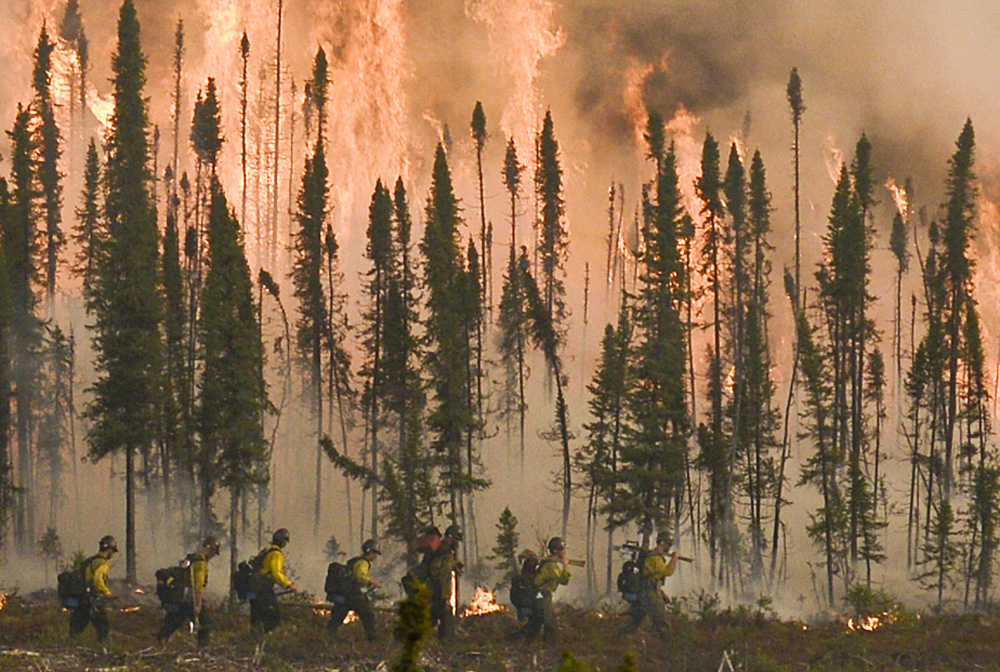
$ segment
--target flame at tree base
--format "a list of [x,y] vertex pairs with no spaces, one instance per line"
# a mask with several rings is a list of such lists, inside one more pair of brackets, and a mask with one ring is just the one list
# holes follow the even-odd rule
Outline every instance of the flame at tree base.
[[477,586],[473,600],[460,614],[461,619],[462,618],[506,611],[505,605],[497,604],[495,594],[483,587]]
[[1,611],[6,607],[7,597],[6,593],[0,592],[0,611]]

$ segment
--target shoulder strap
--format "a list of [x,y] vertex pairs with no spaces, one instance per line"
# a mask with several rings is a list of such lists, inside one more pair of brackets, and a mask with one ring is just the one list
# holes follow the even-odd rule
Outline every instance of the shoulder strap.
[[98,553],[86,558],[86,559],[78,568],[82,575],[86,578],[86,574],[90,569],[95,560],[101,557]]

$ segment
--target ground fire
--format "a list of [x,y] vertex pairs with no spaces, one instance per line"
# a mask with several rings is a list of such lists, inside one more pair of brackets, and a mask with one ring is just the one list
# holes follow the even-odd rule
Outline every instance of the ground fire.
[[461,612],[460,617],[463,618],[505,611],[506,608],[502,605],[497,603],[495,594],[483,587],[477,586],[475,594],[471,603]]

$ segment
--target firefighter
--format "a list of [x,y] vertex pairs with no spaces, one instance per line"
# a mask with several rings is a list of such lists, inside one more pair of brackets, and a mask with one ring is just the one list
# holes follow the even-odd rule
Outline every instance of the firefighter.
[[553,595],[559,586],[568,584],[571,575],[567,568],[566,546],[562,538],[554,537],[549,540],[547,547],[549,554],[539,565],[534,580],[536,592],[533,606],[527,621],[514,636],[522,636],[529,642],[534,640],[541,633],[546,644],[553,646],[558,643],[558,628],[552,603]]
[[262,551],[260,555],[261,559],[251,587],[250,611],[251,627],[258,631],[269,632],[278,626],[281,621],[277,598],[273,588],[276,584],[285,589],[285,592],[296,592],[297,588],[284,573],[284,547],[290,542],[290,532],[284,528],[280,528],[273,533],[271,545]]
[[347,566],[350,575],[343,591],[344,595],[335,595],[335,606],[332,610],[328,630],[331,635],[335,635],[347,614],[352,610],[361,621],[367,641],[374,642],[376,637],[374,612],[369,595],[371,591],[380,587],[379,583],[370,577],[371,565],[381,553],[377,543],[374,539],[368,539],[362,545],[362,554],[348,561]]
[[99,553],[85,560],[82,570],[86,589],[70,616],[69,631],[71,637],[75,637],[83,631],[89,623],[93,623],[99,641],[105,642],[109,634],[110,628],[106,603],[115,598],[107,584],[110,561],[118,551],[116,540],[112,535],[105,535],[99,541]]
[[439,638],[443,640],[453,638],[456,633],[456,620],[452,605],[453,583],[456,587],[464,565],[457,559],[458,545],[464,539],[460,526],[452,524],[447,528],[439,546],[431,558],[429,564],[429,586],[431,594],[430,614],[432,626],[437,624]]
[[196,627],[199,646],[206,646],[209,640],[210,628],[210,620],[206,612],[204,602],[204,594],[208,579],[208,562],[219,554],[220,544],[214,536],[207,536],[203,541],[199,551],[189,554],[186,559],[190,573],[190,600],[179,604],[164,604],[165,614],[163,625],[157,635],[158,642],[163,643],[179,628],[190,621]]
[[660,531],[656,538],[656,545],[645,558],[640,572],[641,586],[636,599],[630,606],[628,620],[619,631],[622,634],[635,632],[647,616],[660,634],[666,637],[668,630],[665,605],[660,587],[665,578],[674,574],[680,555],[677,551],[669,552],[673,542],[669,531]]

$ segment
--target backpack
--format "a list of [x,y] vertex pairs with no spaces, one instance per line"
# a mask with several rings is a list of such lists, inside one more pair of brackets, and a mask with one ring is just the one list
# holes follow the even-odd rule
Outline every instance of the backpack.
[[172,605],[183,604],[191,600],[191,589],[192,585],[191,574],[192,556],[188,555],[176,565],[156,570],[155,574],[156,580],[156,593],[162,605]]
[[621,570],[616,579],[617,589],[621,593],[624,600],[629,603],[636,602],[644,587],[645,581],[642,570],[646,557],[646,553],[638,553],[635,557],[631,558],[624,563]]
[[427,532],[417,537],[415,544],[416,551],[423,554],[436,553],[441,543],[442,539],[441,535],[433,532]]
[[256,555],[238,564],[236,572],[232,575],[232,587],[237,596],[240,601],[244,601],[252,597],[251,593],[258,592],[253,589],[259,588],[258,583],[254,577],[259,575],[260,568],[269,549],[265,548]]
[[422,562],[409,570],[401,580],[402,587],[407,596],[412,596],[415,592],[415,586],[418,582],[422,583],[430,590],[429,581],[430,576],[429,567],[429,563]]
[[75,609],[91,591],[86,579],[86,571],[90,564],[98,556],[91,556],[78,565],[59,573],[57,577],[57,588],[58,596],[63,607]]
[[537,592],[534,582],[542,563],[534,556],[526,556],[523,561],[520,570],[512,579],[510,593],[511,604],[520,612],[531,607],[534,603]]
[[353,574],[354,566],[360,559],[360,557],[351,558],[346,564],[334,561],[329,564],[325,581],[324,588],[328,602],[343,602],[345,597],[357,589],[357,584]]

